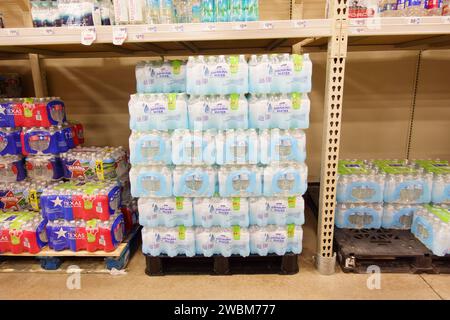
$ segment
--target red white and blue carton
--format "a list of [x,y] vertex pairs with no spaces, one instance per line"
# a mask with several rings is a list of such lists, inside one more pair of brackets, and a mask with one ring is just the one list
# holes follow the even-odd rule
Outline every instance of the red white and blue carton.
[[31,210],[40,212],[40,197],[45,188],[55,184],[54,182],[46,181],[31,181],[27,179],[19,182],[0,183],[0,211],[16,211]]
[[0,128],[0,156],[9,155],[18,155],[22,153],[21,137],[21,130],[12,128]]
[[0,158],[0,182],[10,182],[21,181],[26,178],[26,173],[24,164],[24,160],[22,156],[4,156]]
[[81,220],[75,221],[57,220],[48,222],[46,229],[47,233],[49,248],[56,251],[69,250],[76,252],[83,250],[90,252],[101,250],[107,252],[114,251],[124,238],[125,228],[124,218],[121,212],[110,217],[107,221],[103,221],[96,219],[85,221]]
[[50,97],[46,98],[35,98],[13,99],[4,99],[0,101],[0,127],[24,127],[28,128],[33,127],[47,127],[61,125],[66,122],[66,115],[64,102],[60,98],[54,97]]
[[46,228],[47,220],[42,218],[39,213],[28,211],[21,211],[17,212],[0,213],[0,253],[10,252],[16,254],[20,254],[26,252],[32,254],[39,253],[47,243],[47,239]]
[[31,180],[36,181],[56,181],[62,179],[64,175],[64,172],[62,160],[59,156],[55,155],[29,155],[25,160],[25,164],[27,175]]
[[69,221],[81,219],[84,220],[98,219],[106,222],[121,206],[121,189],[119,184],[114,181],[103,181],[91,182],[71,181],[69,182],[60,182],[50,187],[45,189],[41,196],[40,201],[43,216],[51,221],[59,219],[64,219]]

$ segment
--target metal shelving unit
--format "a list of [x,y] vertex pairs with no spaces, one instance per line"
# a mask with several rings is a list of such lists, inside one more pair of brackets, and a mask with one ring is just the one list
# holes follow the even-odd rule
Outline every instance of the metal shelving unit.
[[[178,56],[208,54],[292,52],[294,45],[300,46],[303,52],[327,51],[327,59],[321,166],[318,235],[316,266],[321,274],[334,274],[336,258],[333,251],[334,207],[336,191],[337,164],[339,157],[340,134],[346,55],[349,50],[393,50],[443,48],[450,45],[450,17],[408,17],[369,19],[347,19],[347,0],[333,0],[329,7],[330,19],[221,23],[162,25],[138,25],[105,27],[51,28],[30,28],[0,29],[0,59],[30,59],[36,96],[47,96],[45,73],[40,66],[40,60],[47,58],[98,57]],[[91,44],[85,45],[81,43],[83,37],[91,38],[94,32],[96,38]],[[25,25],[30,27],[31,20],[29,14],[25,14]],[[112,43],[122,40],[123,44],[117,45]]]

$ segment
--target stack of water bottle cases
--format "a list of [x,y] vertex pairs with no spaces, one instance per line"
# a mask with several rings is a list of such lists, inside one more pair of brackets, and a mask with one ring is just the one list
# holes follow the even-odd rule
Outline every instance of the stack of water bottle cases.
[[136,66],[137,94],[132,95],[129,103],[131,134],[130,140],[131,194],[138,198],[139,220],[142,225],[143,252],[150,256],[167,255],[171,257],[179,255],[225,256],[238,255],[242,256],[295,253],[299,254],[302,249],[302,226],[304,222],[304,202],[302,196],[307,188],[307,168],[304,162],[306,157],[304,128],[308,128],[310,103],[307,94],[311,89],[312,64],[308,55],[252,55],[248,62],[244,56],[231,56],[189,57],[188,61],[143,62]]
[[[26,99],[5,99],[0,101],[0,207],[0,253],[9,252],[16,254],[24,252],[35,254],[48,244],[50,248],[58,251],[68,249],[75,251],[83,250],[94,251],[99,250],[112,251],[122,240],[125,226],[124,215],[126,216],[128,231],[133,221],[129,191],[126,186],[128,167],[126,154],[122,148],[90,148],[78,146],[84,142],[82,125],[67,123],[64,103],[58,98],[28,98]],[[126,208],[121,207],[121,195],[126,203]]]
[[438,160],[418,160],[410,162],[406,160],[380,160],[372,161],[350,160],[340,160],[338,169],[339,176],[337,190],[336,218],[335,223],[338,228],[368,229],[379,228],[409,230],[435,254],[442,256],[450,253],[450,169],[448,161]]

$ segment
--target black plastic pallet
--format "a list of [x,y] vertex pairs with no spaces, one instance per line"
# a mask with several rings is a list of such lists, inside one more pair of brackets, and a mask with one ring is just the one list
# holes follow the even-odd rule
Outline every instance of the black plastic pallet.
[[431,251],[424,246],[409,230],[367,229],[360,230],[352,229],[343,229],[335,228],[335,244],[338,260],[343,272],[368,273],[368,267],[374,265],[379,267],[382,273],[411,273],[415,274],[426,273],[450,273],[450,256],[440,257],[434,256]]
[[218,256],[207,257],[201,256],[188,257],[184,256],[169,257],[164,255],[155,257],[146,255],[146,274],[150,276],[177,275],[184,275],[188,274],[193,275],[222,275],[245,274],[270,274],[291,275],[299,272],[298,254],[287,254],[282,256],[274,255],[263,256],[255,255],[251,255],[247,257],[235,256],[228,257]]

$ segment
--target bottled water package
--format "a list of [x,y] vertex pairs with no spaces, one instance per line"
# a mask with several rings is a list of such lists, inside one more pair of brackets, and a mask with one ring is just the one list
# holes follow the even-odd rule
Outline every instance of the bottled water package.
[[46,187],[50,184],[46,182],[32,182],[28,180],[24,180],[26,181],[3,183],[0,183],[0,211],[16,211],[31,210],[38,211],[40,210],[39,203],[40,195],[45,187]]
[[284,226],[279,226],[271,225],[263,227],[255,226],[250,227],[250,250],[252,254],[257,254],[261,256],[266,256],[269,254],[273,253],[277,255],[284,255],[289,252],[296,254],[300,254],[302,251],[302,247],[303,231],[302,227],[291,224]]
[[20,137],[21,135],[21,130],[12,128],[0,128],[0,156],[11,155],[17,155],[22,154],[22,146]]
[[382,227],[386,229],[394,229],[409,230],[411,227],[415,213],[423,208],[421,205],[413,205],[391,204],[384,204],[382,222]]
[[169,197],[165,198],[139,198],[138,202],[139,214],[139,220],[140,224],[146,227],[154,227],[163,226],[172,228],[181,225],[188,227],[192,227],[194,223],[193,212],[193,202],[192,198],[178,197]]
[[144,227],[142,230],[142,247],[143,253],[152,256],[159,256],[163,254],[167,255],[170,257],[174,257],[178,255],[184,255],[191,257],[195,255],[195,232],[192,227],[179,226],[174,228],[159,227],[155,228]]
[[208,228],[197,227],[195,231],[196,243],[196,253],[208,257],[210,257],[215,254],[230,258],[231,255],[239,255],[245,257],[249,256],[250,252],[250,235],[248,229],[237,226],[227,228],[221,227],[214,227],[207,229]]
[[259,160],[258,158],[259,150],[259,139],[256,130],[252,129],[245,130],[240,129],[236,130],[221,131],[216,135],[217,157],[217,164],[221,165],[238,164],[258,164]]
[[171,140],[172,148],[171,161],[172,159],[173,164],[178,165],[206,164],[211,165],[216,163],[216,140],[217,130],[211,130],[203,131],[197,130],[191,131],[184,129],[177,129],[172,134]]
[[172,164],[172,150],[171,135],[167,132],[163,132],[155,130],[144,132],[133,131],[129,139],[130,153],[130,163],[133,165],[158,164],[162,165],[167,164]]
[[186,94],[168,93],[170,94],[132,94],[129,102],[130,124],[130,130],[141,131],[159,130],[164,131],[177,129],[187,129],[188,125],[187,106],[187,98]]
[[169,197],[173,195],[172,169],[170,167],[162,166],[137,166],[131,168],[130,172],[131,194],[134,197]]
[[41,250],[47,243],[46,228],[47,220],[42,218],[39,213],[28,211],[17,211],[19,212],[0,213],[0,253],[10,252],[16,254],[26,253],[35,254],[41,251]]
[[66,152],[70,149],[69,144],[73,144],[73,141],[68,141],[74,136],[71,136],[72,132],[65,130],[61,127],[51,127],[47,129],[45,128],[33,128],[23,131],[22,132],[21,137],[23,149],[23,154],[27,155],[30,154],[54,154]]
[[263,187],[265,196],[293,196],[302,195],[306,192],[308,172],[307,166],[303,163],[298,164],[294,163],[292,164],[274,164],[264,168],[264,183]]
[[416,212],[411,229],[411,231],[421,242],[437,256],[444,256],[450,253],[450,212],[448,207],[440,206],[442,207],[436,206],[426,205],[424,209]]
[[24,161],[22,157],[17,155],[18,156],[6,156],[0,157],[0,182],[10,182],[21,181],[26,178],[26,173],[24,165]]
[[68,181],[70,182],[60,182],[45,188],[40,198],[40,204],[42,208],[42,215],[46,218],[51,221],[59,219],[64,219],[69,221],[80,219],[86,220],[95,219],[106,221],[120,209],[121,205],[121,195],[119,183],[112,181],[84,182]]
[[336,196],[337,202],[358,203],[378,203],[383,202],[384,187],[386,174],[380,171],[375,167],[364,161],[360,160],[339,160],[338,165],[338,173],[337,192]]
[[189,128],[192,130],[201,130],[216,129],[220,130],[235,129],[248,129],[248,102],[244,94],[231,94],[229,95],[191,96],[188,103],[189,123]]
[[150,61],[137,63],[136,70],[137,93],[179,93],[186,92],[186,62],[178,60],[173,60],[171,61]]
[[232,198],[210,197],[212,198],[197,198],[193,199],[193,205],[195,224],[197,226],[208,228],[215,226],[226,227],[230,227],[236,225],[242,227],[249,227],[249,203],[247,198],[234,197]]
[[26,158],[25,163],[27,173],[28,177],[33,180],[48,181],[54,180],[58,180],[64,177],[64,171],[62,159],[60,157],[51,155],[31,155]]
[[288,129],[307,129],[309,125],[310,101],[306,93],[291,93],[287,94],[254,94],[249,97],[249,127],[259,129],[269,129],[273,128]]
[[421,167],[424,168],[427,173],[433,173],[433,179],[431,201],[436,204],[450,204],[450,166],[448,161],[438,160],[424,160],[415,162]]
[[279,226],[290,224],[303,225],[305,221],[304,210],[304,201],[302,196],[294,196],[290,197],[263,197],[249,198],[250,225],[264,226],[271,225],[281,225]]
[[359,204],[345,203],[336,203],[336,212],[335,223],[336,227],[340,228],[359,229],[379,229],[382,224],[383,209],[383,205],[379,203],[363,203]]
[[23,108],[20,99],[13,99],[0,99],[0,127],[5,128],[13,128],[20,127],[23,123]]
[[127,155],[123,147],[78,147],[60,155],[63,159],[64,171],[64,176],[66,179],[81,180],[106,180],[123,179],[128,173],[129,167]]
[[255,165],[250,165],[248,166],[226,166],[220,167],[218,177],[219,175],[219,193],[221,197],[243,197],[260,196],[262,193],[262,183],[263,169]]
[[284,130],[276,129],[272,129],[268,130],[262,130],[259,134],[260,139],[261,161],[262,164],[267,164],[283,162],[294,162],[303,163],[306,158],[306,136],[303,130],[297,129]]
[[83,250],[90,252],[94,252],[100,250],[107,252],[114,251],[124,238],[125,228],[123,215],[119,213],[112,216],[108,220],[104,221],[93,219],[87,221],[81,220],[75,221],[57,220],[48,222],[46,228],[48,240],[49,248],[56,251],[69,250],[75,252]]
[[312,63],[308,54],[301,55],[295,54],[275,54],[271,55],[251,56],[249,63],[249,92],[253,94],[262,93],[286,93],[299,92],[306,93],[311,91]]
[[390,203],[417,204],[431,202],[431,193],[433,174],[425,172],[424,168],[417,168],[412,164],[408,164],[406,160],[379,160],[374,162],[382,172],[386,174],[384,194],[384,202]]
[[234,56],[210,56],[206,58],[200,55],[196,57],[189,57],[187,65],[187,93],[190,95],[225,95],[235,93],[240,94],[244,94],[248,92],[248,79],[249,71],[247,62],[244,55]]
[[198,166],[194,167],[186,166],[177,166],[173,171],[173,194],[178,197],[211,197],[215,193],[217,180],[217,171],[215,168],[208,166]]

